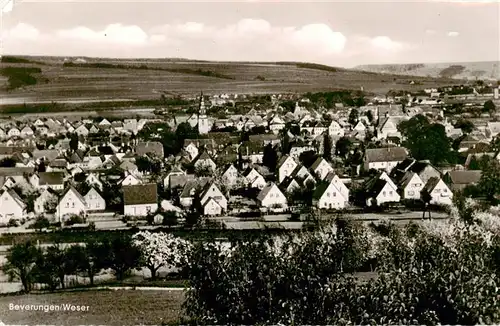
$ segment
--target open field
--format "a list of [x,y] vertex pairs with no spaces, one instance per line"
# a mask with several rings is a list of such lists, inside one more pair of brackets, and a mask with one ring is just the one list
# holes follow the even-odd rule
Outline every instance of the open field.
[[446,76],[447,77],[459,79],[470,79],[475,80],[476,78],[490,80],[500,80],[500,61],[493,61],[489,62],[472,62],[450,63],[409,64],[366,65],[355,67],[358,69],[365,71],[377,73],[390,73],[411,76],[440,77]]
[[[38,82],[34,85],[29,85],[7,91],[8,79],[0,80],[0,104],[16,104],[71,100],[107,100],[111,99],[132,100],[158,99],[163,92],[167,95],[197,95],[202,89],[206,94],[219,93],[276,93],[315,92],[339,89],[348,89],[359,90],[362,86],[365,91],[377,94],[383,94],[392,89],[418,90],[426,87],[456,84],[460,81],[443,78],[421,78],[380,74],[301,63],[260,63],[238,62],[213,62],[178,60],[139,60],[95,59],[76,65],[64,65],[64,58],[32,57],[38,63],[2,63],[2,67],[20,67],[41,68],[41,73],[36,75]],[[96,63],[102,64],[100,68],[96,68]],[[412,79],[416,83],[410,86]]]
[[[158,325],[176,322],[181,315],[181,305],[184,299],[184,291],[161,291],[117,290],[115,291],[85,291],[44,294],[16,295],[0,296],[0,321],[8,325],[41,325],[45,324],[60,325],[137,325],[141,324]],[[81,306],[89,306],[89,311],[80,312],[72,311],[51,311],[47,312],[41,311],[12,311],[8,309],[11,303],[16,305],[52,305],[71,304]]]

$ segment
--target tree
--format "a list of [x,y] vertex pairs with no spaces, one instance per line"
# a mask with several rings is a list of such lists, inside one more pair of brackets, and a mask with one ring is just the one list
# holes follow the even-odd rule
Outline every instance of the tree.
[[341,138],[337,140],[335,147],[335,154],[344,158],[346,158],[350,151],[352,146],[352,143],[350,139],[346,137],[341,137]]
[[[76,274],[77,269],[77,263],[73,257],[64,249],[60,245],[56,244],[49,247],[43,255],[39,257],[37,264],[38,274],[42,282],[48,284],[50,289],[55,291],[58,282],[63,289],[65,288],[65,279],[66,275]],[[59,281],[54,284],[55,280]]]
[[32,225],[33,228],[40,231],[41,230],[50,226],[50,222],[46,217],[42,216],[38,216],[35,221]]
[[369,122],[372,123],[373,123],[374,118],[373,115],[372,111],[371,110],[367,110],[366,112],[366,116],[367,116]]
[[490,201],[494,201],[496,195],[500,193],[500,163],[496,160],[489,157],[484,156],[481,161],[483,167],[481,177],[478,183],[478,188],[483,195]]
[[425,187],[421,192],[421,199],[424,205],[424,208],[422,218],[423,220],[425,217],[425,213],[428,212],[428,215],[430,220],[432,219],[431,215],[431,211],[429,210],[429,206],[432,200],[432,197]]
[[468,134],[471,133],[474,128],[474,124],[469,120],[461,119],[459,119],[455,125],[455,128],[460,128],[464,134]]
[[71,134],[70,139],[69,145],[70,149],[74,152],[78,150],[78,146],[79,142],[78,135],[76,134]]
[[141,231],[132,236],[133,245],[140,249],[141,256],[140,265],[147,267],[151,271],[151,280],[156,280],[158,271],[161,267],[170,266],[174,266],[175,268],[178,261],[177,256],[178,256],[182,240],[169,233],[157,232],[153,233],[146,231]]
[[451,150],[451,140],[447,137],[445,129],[443,125],[435,123],[431,124],[425,116],[421,115],[416,115],[409,120],[401,122],[398,126],[398,129],[405,138],[404,145],[410,152],[412,157],[418,160],[430,160],[432,164],[449,163],[454,160]]
[[356,109],[354,108],[350,111],[348,119],[349,124],[353,125],[354,126],[357,122],[359,119],[359,111]]
[[324,132],[323,147],[323,157],[327,160],[331,160],[332,156],[332,140],[330,137],[328,132],[326,132],[325,134]]
[[43,158],[38,165],[37,169],[39,173],[42,172],[46,172],[46,166],[45,161]]
[[290,138],[287,131],[284,128],[283,131],[283,135],[281,143],[281,151],[283,155],[288,154],[290,151],[291,147]]
[[263,157],[262,162],[264,166],[268,167],[271,172],[273,172],[276,170],[278,161],[278,154],[274,147],[270,143],[265,146],[263,153]]
[[131,237],[126,235],[120,235],[114,239],[109,242],[103,244],[109,251],[109,255],[106,260],[106,267],[111,268],[114,272],[115,275],[118,280],[123,280],[129,271],[133,268],[137,267],[139,263],[140,255],[138,248],[133,245]]
[[483,112],[488,113],[494,113],[496,111],[496,107],[493,101],[491,100],[489,100],[485,102],[483,106]]
[[307,151],[305,151],[300,154],[299,157],[299,162],[301,162],[305,167],[309,167],[316,161],[319,156],[318,155],[315,151],[311,150]]
[[0,160],[0,167],[15,167],[17,162],[14,158],[10,157],[7,157]]
[[16,244],[9,248],[7,252],[6,259],[7,263],[2,267],[3,271],[12,279],[19,279],[23,286],[24,292],[28,293],[31,291],[36,272],[36,263],[42,253],[33,243],[28,241],[20,244]]
[[78,266],[78,270],[84,273],[88,278],[89,276],[90,284],[93,287],[95,275],[104,268],[106,267],[106,263],[108,258],[109,252],[110,247],[105,244],[96,242],[92,239],[87,239],[84,247],[77,245],[71,247],[69,251],[75,258],[79,262]]

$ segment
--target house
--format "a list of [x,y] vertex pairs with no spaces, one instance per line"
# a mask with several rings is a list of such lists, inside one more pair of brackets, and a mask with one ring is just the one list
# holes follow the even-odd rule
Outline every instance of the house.
[[246,174],[245,178],[249,187],[254,188],[262,189],[266,186],[266,182],[264,177],[257,171],[253,168]]
[[122,186],[126,186],[137,185],[142,184],[142,182],[139,178],[132,174],[127,174],[124,179],[119,182]]
[[286,190],[284,191],[288,194],[292,194],[294,191],[302,189],[301,188],[301,186],[298,181],[293,178],[289,177],[288,177],[283,180],[284,181],[280,184],[280,188]]
[[395,188],[388,182],[386,180],[377,178],[366,190],[366,206],[378,206],[385,203],[398,202],[400,201],[400,196]]
[[148,142],[139,142],[136,147],[135,150],[136,155],[139,156],[152,155],[159,158],[164,158],[164,149],[162,143],[155,141],[152,141]]
[[425,185],[430,178],[435,177],[441,177],[442,175],[440,171],[433,165],[427,160],[416,161],[415,159],[407,158],[399,164],[392,170],[392,174],[394,175],[395,179],[400,179],[401,176],[408,171],[416,173]]
[[222,212],[227,210],[227,200],[226,198],[218,186],[213,182],[207,182],[205,186],[202,190],[200,194],[200,201],[203,207],[210,199],[216,200],[217,204],[222,208]]
[[34,204],[34,211],[36,215],[47,213],[47,209],[50,204],[53,203],[55,208],[58,202],[58,196],[56,192],[50,188],[46,188],[48,189],[43,190],[41,194],[35,199]]
[[223,210],[221,206],[215,199],[210,197],[202,206],[202,209],[203,215],[208,216],[218,216],[222,215],[224,210]]
[[268,209],[279,208],[283,209],[287,209],[288,206],[286,197],[281,191],[275,183],[270,183],[262,189],[257,197],[258,202],[260,202],[261,206]]
[[82,215],[86,214],[86,203],[84,198],[73,186],[69,186],[66,190],[62,196],[60,197],[59,202],[56,208],[56,216],[59,222],[63,222],[68,216],[73,215]]
[[180,167],[175,167],[170,171],[169,171],[163,180],[163,183],[164,189],[168,189],[170,186],[172,176],[173,177],[177,176],[181,176],[186,175],[186,172],[179,168]]
[[89,185],[96,188],[101,191],[103,190],[103,183],[100,179],[98,175],[95,173],[91,173],[85,178],[85,182]]
[[315,184],[316,182],[315,178],[314,177],[306,167],[302,165],[298,165],[294,171],[292,173],[290,177],[291,177],[300,181],[302,185],[306,185],[307,183],[311,182]]
[[336,121],[331,121],[330,125],[328,127],[328,132],[330,137],[343,137],[345,134],[345,129]]
[[216,163],[214,161],[206,151],[203,151],[195,160],[194,167],[197,169],[207,169],[213,171],[215,171],[217,167]]
[[399,187],[401,190],[401,195],[403,199],[408,199],[417,200],[421,198],[421,192],[425,185],[425,184],[421,179],[417,173],[411,171],[407,171],[402,178],[399,183]]
[[443,179],[447,184],[453,192],[462,190],[466,187],[470,185],[477,185],[481,178],[482,170],[457,170],[455,171],[449,171],[444,175]]
[[139,174],[139,171],[137,165],[128,160],[124,160],[120,165],[119,168],[124,171],[135,175]]
[[311,169],[315,176],[316,175],[320,180],[324,180],[328,174],[334,171],[333,167],[323,158],[322,157],[318,157],[315,162],[311,165]]
[[84,197],[87,207],[86,206],[87,211],[104,211],[106,208],[106,203],[104,199],[100,193],[93,187],[91,187],[91,188]]
[[378,170],[384,170],[389,172],[398,164],[404,160],[408,157],[408,153],[406,149],[402,147],[390,147],[386,148],[382,148],[366,149],[364,162],[364,166],[365,170],[375,169]]
[[7,133],[7,136],[10,138],[16,137],[20,137],[21,133],[19,129],[15,127],[14,127],[10,129],[9,129]]
[[285,121],[278,115],[274,115],[274,116],[269,123],[269,127],[271,131],[275,134],[278,134],[281,129],[285,128]]
[[124,215],[129,216],[146,216],[157,211],[158,207],[157,184],[154,183],[152,184],[130,185],[122,187],[123,191]]
[[30,137],[32,137],[34,134],[34,132],[32,128],[28,126],[26,126],[22,128],[20,132],[21,137],[25,138]]
[[249,141],[245,141],[239,148],[239,152],[244,160],[248,160],[250,163],[255,164],[261,164],[263,159],[264,147],[260,141],[256,142]]
[[196,194],[197,189],[200,185],[200,183],[201,183],[199,179],[194,179],[196,180],[190,180],[185,183],[183,187],[182,191],[179,196],[180,205],[186,208],[187,208],[192,206],[194,197]]
[[442,179],[437,177],[432,177],[427,183],[424,187],[423,191],[427,192],[431,197],[430,204],[445,205],[452,205],[453,193]]
[[318,184],[313,194],[313,205],[320,209],[341,209],[345,208],[348,204],[349,200],[349,192],[345,193],[345,190],[341,191],[340,187],[345,187],[345,186],[336,175],[336,178],[332,178],[329,182],[322,182]]
[[195,143],[191,142],[186,146],[185,145],[184,150],[189,154],[189,158],[190,160],[194,160],[199,154],[199,150]]
[[40,172],[37,174],[33,174],[30,179],[30,183],[37,189],[41,189],[46,190],[44,189],[50,188],[56,191],[60,191],[64,190],[64,172]]
[[25,216],[26,212],[26,205],[16,192],[12,188],[7,190],[2,190],[0,197],[0,224],[8,224],[10,219],[21,219]]
[[279,161],[277,165],[278,169],[278,182],[281,183],[286,177],[290,176],[295,169],[298,165],[298,164],[291,156],[285,155],[279,160]]
[[74,132],[79,136],[86,137],[88,136],[90,132],[88,128],[83,124],[75,128]]
[[234,164],[230,164],[225,170],[222,175],[222,180],[227,186],[231,187],[237,184],[237,183],[239,179],[239,173]]
[[393,118],[389,117],[384,117],[386,118],[381,119],[376,129],[376,135],[377,139],[386,139],[389,137],[394,137],[401,138],[401,134],[400,133],[397,129],[397,123]]

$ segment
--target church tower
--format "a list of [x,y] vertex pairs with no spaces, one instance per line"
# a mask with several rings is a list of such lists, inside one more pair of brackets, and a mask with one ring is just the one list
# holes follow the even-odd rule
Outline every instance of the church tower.
[[207,134],[210,130],[209,122],[206,113],[204,102],[203,92],[201,92],[199,109],[198,114],[198,128],[199,134]]

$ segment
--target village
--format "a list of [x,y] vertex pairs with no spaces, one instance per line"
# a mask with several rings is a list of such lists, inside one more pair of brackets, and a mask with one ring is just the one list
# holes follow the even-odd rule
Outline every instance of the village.
[[[478,184],[482,173],[473,160],[483,155],[500,158],[494,145],[500,126],[495,113],[500,86],[479,84],[473,87],[422,90],[419,94],[401,94],[393,96],[364,98],[362,105],[348,106],[337,102],[329,109],[310,100],[315,96],[271,95],[265,103],[252,104],[251,97],[226,94],[207,96],[202,94],[193,99],[196,109],[174,114],[170,111],[153,118],[93,118],[76,120],[69,118],[7,119],[1,124],[0,171],[2,190],[0,197],[0,224],[13,232],[34,228],[85,226],[94,228],[102,221],[119,221],[118,226],[131,227],[140,224],[175,225],[184,220],[194,225],[210,218],[225,216],[245,220],[276,214],[299,220],[305,215],[318,214],[326,216],[340,212],[379,212],[404,207],[419,211],[429,206],[436,210],[451,205],[454,193]],[[403,146],[411,141],[410,128],[400,128],[406,123],[423,119],[428,125],[440,125],[454,159],[441,159],[438,153],[428,153]],[[243,114],[233,114],[230,109],[243,98],[247,109]]]

